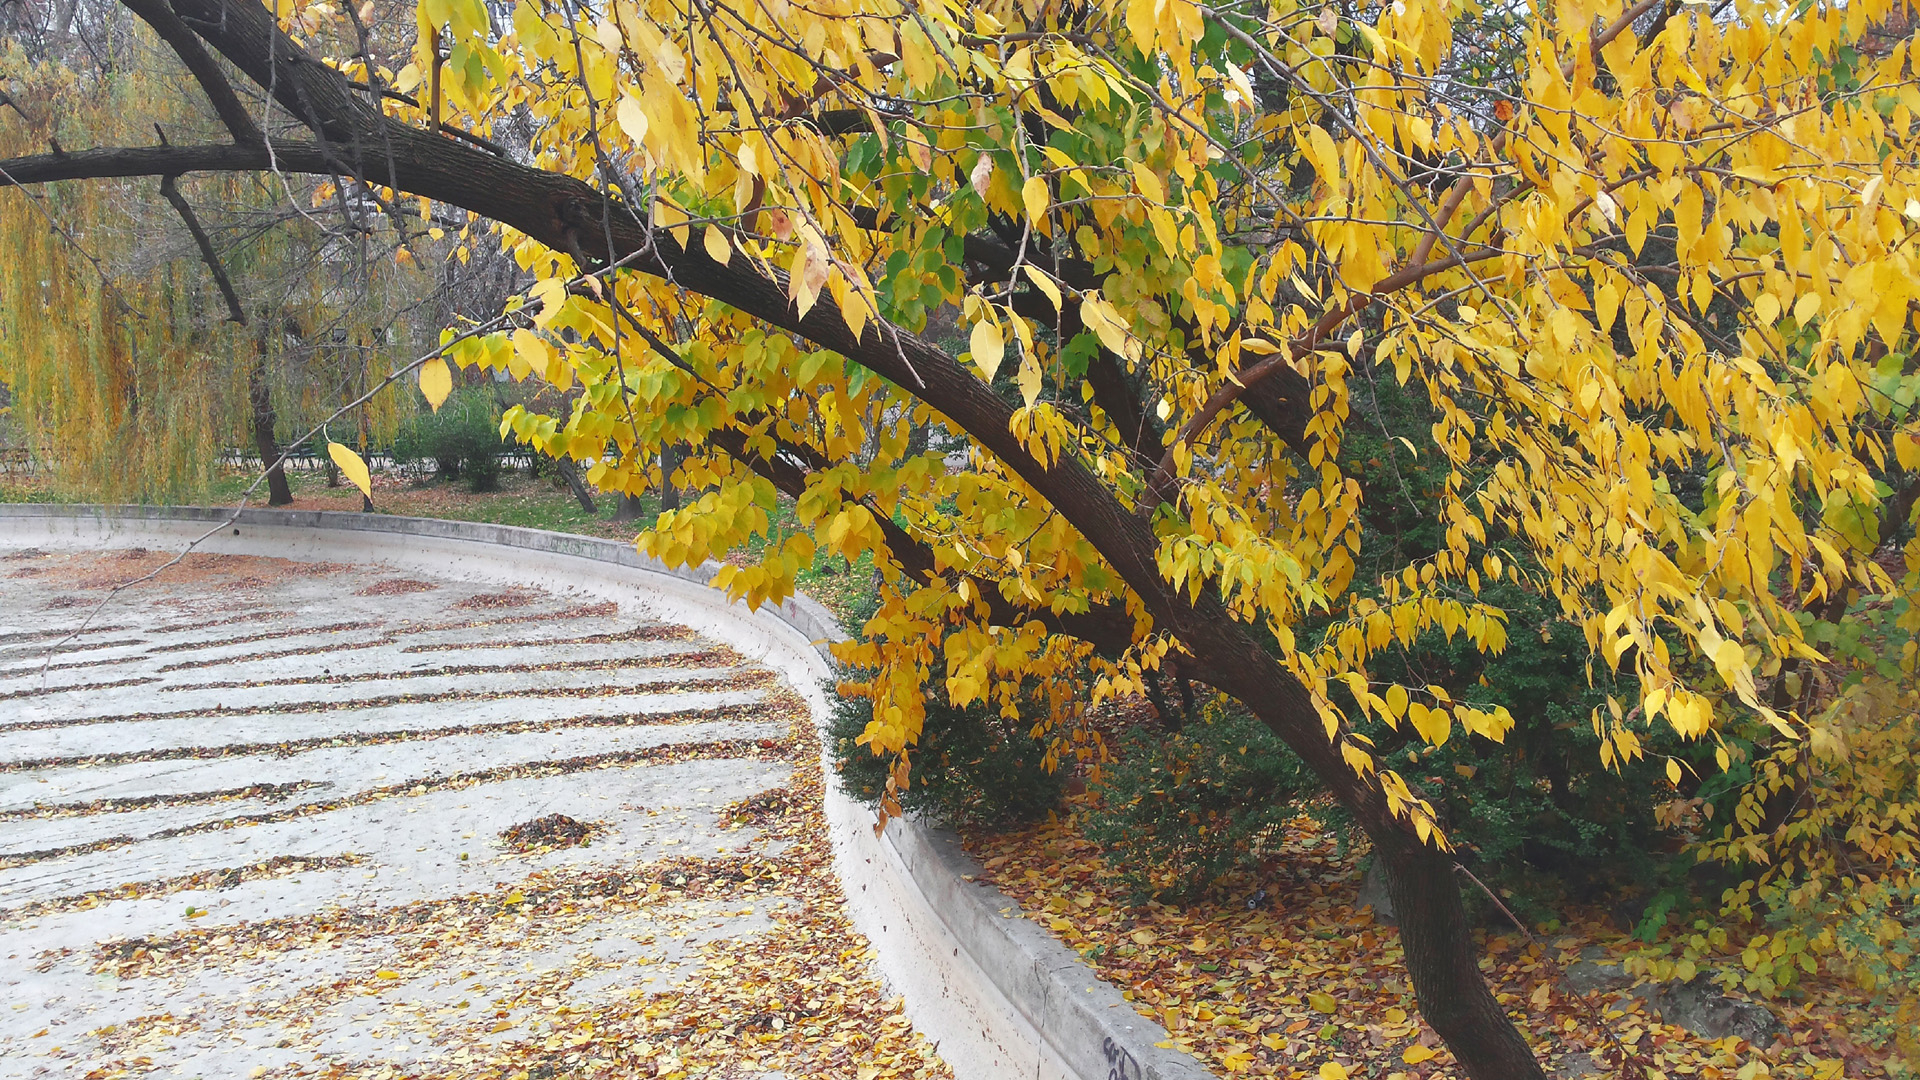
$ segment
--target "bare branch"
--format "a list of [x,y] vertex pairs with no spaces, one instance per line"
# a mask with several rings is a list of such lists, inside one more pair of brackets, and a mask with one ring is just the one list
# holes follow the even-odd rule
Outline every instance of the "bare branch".
[[[257,146],[225,144],[123,148],[109,148],[24,157],[0,162],[0,178],[8,185],[23,186],[64,180],[176,175],[193,172],[265,171],[271,164],[265,143]],[[274,149],[283,166],[299,172],[327,172],[327,166],[317,147],[307,143],[275,144]]]
[[245,326],[248,321],[242,305],[208,235],[202,227],[191,206],[178,191],[175,176],[167,175],[161,179],[160,192],[177,212],[198,246],[202,259],[212,275],[228,307],[230,321]]

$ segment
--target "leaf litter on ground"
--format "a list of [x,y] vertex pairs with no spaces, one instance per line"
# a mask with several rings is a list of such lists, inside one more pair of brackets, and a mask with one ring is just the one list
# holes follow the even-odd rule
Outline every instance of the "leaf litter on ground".
[[[1331,1080],[1454,1080],[1463,1076],[1443,1042],[1420,1018],[1396,931],[1355,906],[1363,852],[1341,849],[1335,837],[1310,816],[1291,820],[1276,850],[1277,880],[1239,882],[1214,899],[1187,905],[1133,902],[1129,889],[1080,830],[1080,813],[1096,795],[1078,794],[1048,822],[1000,834],[972,832],[964,838],[992,883],[1117,988],[1142,1014],[1167,1028],[1170,1046],[1191,1054],[1219,1075]],[[1753,1046],[1736,1037],[1714,1041],[1665,1022],[1629,989],[1578,997],[1559,985],[1565,969],[1596,944],[1618,961],[1638,945],[1607,926],[1602,912],[1585,912],[1556,933],[1528,941],[1516,930],[1474,932],[1485,951],[1481,970],[1555,1078],[1638,1076],[1659,1080],[1828,1080],[1889,1074],[1847,1035],[1850,990],[1819,984],[1806,1000],[1770,1003],[1787,1033],[1768,1047]]]
[[[551,1077],[628,1078],[845,1076],[859,1080],[947,1080],[952,1074],[874,975],[871,949],[848,920],[824,821],[819,743],[807,706],[792,690],[775,686],[763,702],[728,712],[788,721],[785,737],[692,744],[442,777],[362,794],[361,799],[414,795],[502,778],[715,756],[789,762],[794,770],[784,785],[717,810],[721,854],[543,869],[482,893],[396,905],[350,905],[315,914],[209,926],[198,903],[185,907],[177,930],[99,943],[88,960],[96,978],[161,976],[176,983],[223,975],[247,980],[252,999],[240,1007],[141,1016],[94,1032],[100,1043],[81,1065],[88,1080],[147,1075],[161,1051],[273,1025],[295,1064],[254,1070],[252,1076],[544,1080]],[[150,899],[352,866],[357,855],[321,859],[281,857],[246,866],[141,883],[7,910],[12,921],[132,899]],[[664,986],[639,981],[662,957],[643,959],[639,970],[581,954],[578,941],[607,932],[610,918],[631,926],[643,950],[685,940],[685,954]],[[498,840],[507,858],[596,841],[595,824],[549,814],[523,823]],[[356,1010],[371,1036],[417,1036],[433,1047],[433,1057],[413,1061],[327,1042],[326,1021]],[[202,587],[247,572],[298,572],[295,564],[228,556],[190,557],[179,569]],[[699,937],[687,928],[749,917],[765,921],[761,929]],[[55,557],[45,575],[78,575],[87,558]],[[561,612],[461,620],[459,626],[550,619]],[[593,994],[569,994],[572,982],[597,975],[617,981]],[[572,954],[571,961],[541,972],[526,967],[528,956]],[[355,961],[308,975],[317,950]],[[111,808],[97,803],[47,812],[94,812]],[[136,565],[160,556],[135,552],[123,561]],[[35,964],[54,964],[64,952],[33,958]],[[607,637],[658,637],[649,629]],[[321,805],[304,804],[288,813],[315,813]]]

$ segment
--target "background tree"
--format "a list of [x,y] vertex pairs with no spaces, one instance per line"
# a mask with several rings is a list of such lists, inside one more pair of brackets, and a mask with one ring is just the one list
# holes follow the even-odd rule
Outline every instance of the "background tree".
[[[1426,0],[1363,9],[1136,0],[1111,4],[702,3],[515,4],[510,23],[472,0],[421,3],[411,63],[394,70],[369,53],[357,9],[172,0],[170,12],[134,2],[201,81],[232,141],[45,153],[2,163],[17,183],[214,170],[351,177],[377,204],[424,197],[491,218],[535,284],[511,331],[460,342],[454,361],[582,391],[567,415],[510,414],[514,433],[546,452],[596,460],[595,482],[628,492],[650,483],[663,445],[690,447],[679,476],[703,493],[641,534],[641,546],[671,562],[695,562],[769,530],[776,492],[793,497],[805,527],[716,581],[750,602],[782,597],[815,551],[874,556],[884,579],[878,612],[843,656],[868,672],[873,718],[862,738],[906,784],[929,681],[960,709],[978,700],[1015,714],[1031,693],[1067,717],[1078,698],[1144,690],[1148,672],[1170,669],[1236,697],[1305,762],[1365,832],[1386,871],[1420,1008],[1473,1077],[1539,1076],[1539,1067],[1478,974],[1446,838],[1432,808],[1360,727],[1370,719],[1437,747],[1454,738],[1502,741],[1514,721],[1418,679],[1394,681],[1382,659],[1433,631],[1498,654],[1508,621],[1482,590],[1500,580],[1559,608],[1631,689],[1591,715],[1603,763],[1639,758],[1655,723],[1733,763],[1728,727],[1751,723],[1818,744],[1823,722],[1771,688],[1820,656],[1807,627],[1864,599],[1911,598],[1920,548],[1907,539],[1919,452],[1910,371],[1915,111],[1905,8],[1883,2],[1699,5],[1570,1],[1529,11],[1510,90],[1474,88],[1453,31],[1475,8]],[[1355,556],[1376,524],[1341,451],[1358,423],[1354,383],[1386,379],[1422,397],[1431,418],[1385,435],[1445,476],[1407,500],[1436,538],[1359,581]],[[270,99],[281,127],[244,124],[211,47]],[[916,335],[931,308],[959,305],[971,347],[959,358]],[[965,445],[965,455],[916,451],[922,425]],[[490,139],[500,124],[532,131],[523,152]],[[1907,548],[1893,569],[1873,557],[1890,540]]]
[[[498,309],[519,284],[519,269],[492,242],[476,251],[462,237],[471,219],[457,209],[393,219],[351,179],[265,172],[56,185],[0,233],[13,273],[0,331],[11,346],[0,353],[0,377],[19,388],[23,436],[62,489],[94,498],[179,502],[204,497],[228,446],[249,445],[268,463],[279,456],[281,433],[305,431],[434,343],[443,327]],[[192,77],[187,65],[128,8],[95,0],[9,6],[23,32],[7,44],[0,142],[9,150],[148,137],[191,143],[224,124],[208,101],[161,91]],[[334,435],[357,447],[387,444],[414,406],[409,396],[388,394],[354,411]],[[283,470],[270,473],[270,505],[293,501]],[[260,102],[235,96],[233,113],[248,126]],[[31,32],[64,20],[68,33]]]

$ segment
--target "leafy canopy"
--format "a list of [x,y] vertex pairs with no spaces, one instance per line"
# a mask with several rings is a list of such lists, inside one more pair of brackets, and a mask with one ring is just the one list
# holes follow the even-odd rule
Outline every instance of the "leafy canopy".
[[[1158,574],[1190,598],[1217,595],[1310,691],[1326,733],[1426,837],[1430,809],[1351,723],[1365,713],[1437,746],[1462,732],[1499,741],[1513,722],[1418,679],[1376,679],[1369,661],[1432,630],[1498,652],[1509,628],[1482,590],[1503,579],[1549,599],[1638,693],[1594,713],[1603,759],[1635,759],[1650,724],[1712,741],[1737,717],[1801,738],[1810,726],[1769,680],[1820,655],[1801,616],[1847,591],[1911,596],[1920,545],[1893,559],[1920,454],[1912,328],[1919,197],[1909,10],[1888,0],[1539,3],[1500,24],[1525,44],[1490,66],[1477,3],[1413,0],[1355,9],[1268,3],[825,0],[616,1],[586,9],[522,0],[497,23],[478,0],[425,0],[414,63],[379,76],[410,92],[442,87],[444,120],[496,135],[531,114],[533,163],[603,185],[685,248],[774,273],[801,314],[825,306],[869,344],[956,310],[970,370],[1008,400],[1017,445],[1057,476],[1067,462],[1152,528]],[[612,228],[583,220],[569,252],[509,232],[504,240],[537,279],[518,328],[461,344],[454,359],[580,391],[563,416],[516,409],[505,423],[524,442],[590,462],[595,483],[631,492],[655,482],[659,448],[686,444],[678,482],[705,492],[640,535],[639,546],[673,564],[698,562],[770,531],[776,491],[795,497],[804,531],[771,538],[757,564],[723,568],[717,584],[754,603],[782,599],[818,551],[883,554],[881,606],[844,658],[875,673],[867,745],[904,763],[923,722],[922,686],[934,679],[957,707],[983,699],[1015,712],[1022,684],[1092,685],[1096,696],[1131,690],[1181,652],[1131,576],[1004,452],[934,409],[916,371],[893,381],[659,277],[609,272],[566,288]],[[1345,449],[1350,428],[1386,421],[1354,407],[1357,386],[1388,380],[1425,396],[1432,422],[1386,432],[1388,454],[1441,476],[1417,500],[1438,541],[1357,582],[1355,555],[1377,527]],[[297,32],[324,37],[336,10],[320,2],[282,13]],[[1071,630],[1088,620],[1123,627],[1120,642]]]

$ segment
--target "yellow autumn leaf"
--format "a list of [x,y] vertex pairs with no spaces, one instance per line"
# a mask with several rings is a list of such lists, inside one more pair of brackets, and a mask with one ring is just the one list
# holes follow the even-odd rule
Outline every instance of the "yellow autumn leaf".
[[390,969],[381,969],[375,972],[376,978],[383,980],[395,980],[400,977],[398,972]]
[[974,363],[980,368],[983,376],[988,382],[992,381],[1002,361],[1004,353],[1004,341],[1002,329],[990,318],[982,318],[972,329],[970,337],[970,349]]
[[544,372],[553,355],[552,349],[540,335],[528,328],[517,328],[510,336],[512,350],[508,362],[508,370],[515,380],[524,379],[534,372]]
[[725,266],[729,262],[732,252],[731,246],[723,233],[718,228],[710,226],[703,230],[703,245],[708,256],[721,266]]
[[816,304],[822,287],[826,284],[830,271],[830,260],[826,247],[816,234],[809,231],[801,243],[796,246],[789,268],[789,295],[794,300],[798,314],[802,317]]
[[1407,704],[1407,717],[1421,737],[1433,746],[1443,746],[1449,739],[1452,723],[1451,711],[1444,708],[1430,708],[1418,701]]
[[1326,1061],[1319,1067],[1318,1074],[1321,1080],[1348,1080],[1349,1072],[1341,1063],[1334,1061]]
[[1048,274],[1029,263],[1022,266],[1023,272],[1030,282],[1049,299],[1057,313],[1062,309],[1062,295],[1058,286]]
[[1401,1056],[1404,1063],[1410,1065],[1418,1064],[1436,1056],[1436,1052],[1429,1047],[1417,1043],[1406,1047]]
[[1038,398],[1042,385],[1042,375],[1037,356],[1030,350],[1022,350],[1022,359],[1017,376],[1017,383],[1024,402],[1028,408],[1032,408]]
[[341,474],[367,497],[371,497],[370,475],[367,467],[360,455],[346,445],[331,441],[328,445],[329,456],[338,468]]
[[442,357],[434,357],[423,364],[418,373],[419,388],[435,413],[445,401],[452,391],[452,378],[450,366]]
[[922,134],[909,134],[905,138],[907,152],[909,159],[920,172],[930,172],[932,168],[932,157],[931,148]]
[[869,317],[873,314],[867,295],[843,279],[835,278],[830,281],[831,290],[837,295],[839,311],[853,337],[857,341],[862,334]]
[[1620,305],[1621,295],[1619,288],[1613,281],[1609,280],[1596,290],[1594,304],[1596,321],[1602,333],[1610,333]]
[[1130,168],[1135,181],[1136,188],[1142,197],[1155,204],[1165,204],[1167,195],[1165,186],[1154,171],[1143,164],[1133,163]]
[[1082,298],[1081,313],[1083,323],[1096,334],[1104,347],[1117,354],[1126,354],[1128,337],[1125,325],[1116,309],[1095,291],[1091,291]]
[[1337,1009],[1337,1004],[1332,996],[1318,992],[1311,992],[1306,995],[1307,1002],[1314,1010],[1324,1014],[1333,1014]]
[[616,120],[623,133],[637,146],[645,142],[649,126],[646,114],[639,100],[630,94],[623,93],[615,109]]
[[1028,179],[1022,187],[1022,200],[1030,222],[1036,227],[1043,224],[1051,202],[1049,190],[1046,180],[1040,176],[1035,176]]
[[1325,130],[1315,125],[1307,125],[1308,144],[1305,151],[1317,173],[1330,185],[1340,178],[1339,155],[1332,139]]
[[552,322],[559,314],[566,297],[566,281],[557,277],[548,277],[535,282],[528,292],[531,300],[540,304],[540,309],[534,316],[536,325],[544,328]]

